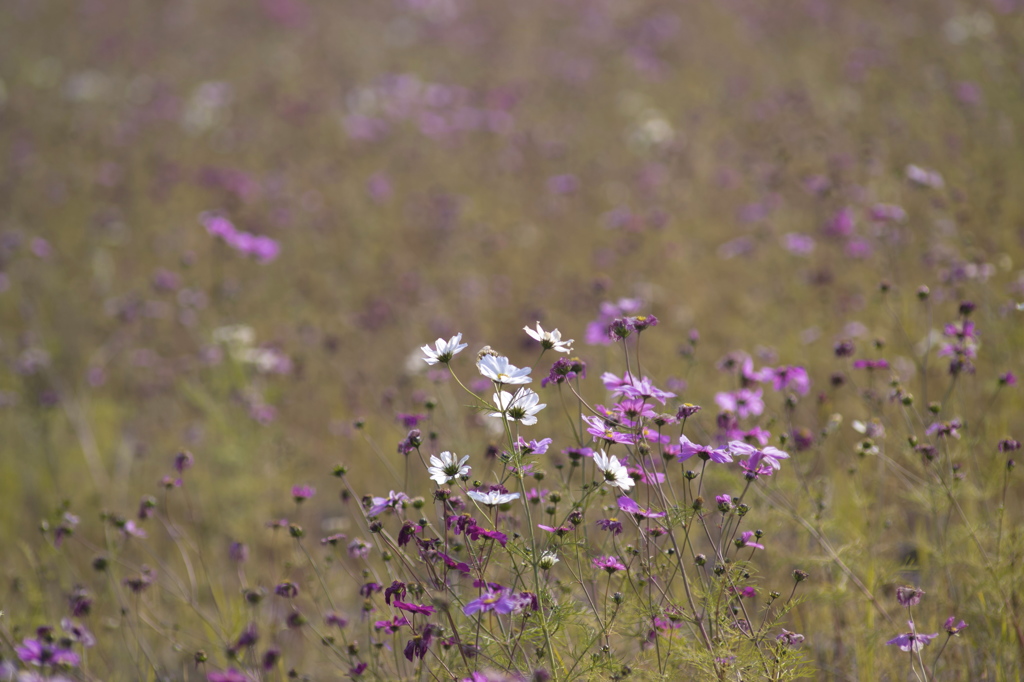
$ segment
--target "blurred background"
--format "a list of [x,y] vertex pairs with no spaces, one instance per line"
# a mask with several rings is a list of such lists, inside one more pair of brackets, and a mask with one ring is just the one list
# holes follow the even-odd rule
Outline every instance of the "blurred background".
[[[645,337],[644,372],[704,409],[700,429],[714,431],[714,393],[731,387],[714,365],[726,352],[743,349],[765,364],[804,364],[813,376],[812,394],[796,409],[793,426],[818,435],[836,413],[867,420],[858,389],[833,385],[835,342],[852,338],[860,356],[886,357],[920,401],[940,399],[950,380],[941,361],[922,373],[914,351],[968,299],[977,301],[985,346],[970,388],[953,395],[964,407],[987,402],[1000,372],[1020,370],[1021,327],[1024,154],[1021,149],[1024,6],[1019,1],[852,0],[678,2],[587,0],[192,1],[6,0],[0,7],[0,536],[7,606],[27,620],[60,601],[75,578],[51,569],[37,539],[40,520],[57,523],[65,501],[99,548],[99,512],[133,514],[140,494],[159,494],[176,452],[190,449],[197,461],[190,483],[202,540],[215,564],[235,539],[273,551],[263,523],[291,512],[290,486],[319,481],[321,494],[302,510],[311,529],[344,528],[346,513],[326,475],[342,461],[358,494],[386,495],[381,457],[400,472],[404,459],[393,450],[408,430],[395,415],[433,412],[437,447],[482,456],[490,440],[446,378],[420,362],[419,345],[461,332],[471,348],[454,365],[467,382],[476,377],[469,355],[487,343],[525,366],[538,354],[522,326],[558,327],[596,371],[584,389],[600,401],[599,371],[622,369],[616,349],[582,341],[602,302],[637,297],[662,323]],[[896,567],[908,553],[918,512],[880,509],[841,490],[860,436],[846,426],[804,473],[854,561],[881,546]],[[813,656],[823,669],[851,671],[879,635],[846,604],[857,600],[839,578],[818,584],[837,633],[865,628],[864,639],[825,641]],[[970,435],[987,449],[1011,433],[1022,403],[1004,393]],[[917,299],[919,286],[931,288],[927,307]]]

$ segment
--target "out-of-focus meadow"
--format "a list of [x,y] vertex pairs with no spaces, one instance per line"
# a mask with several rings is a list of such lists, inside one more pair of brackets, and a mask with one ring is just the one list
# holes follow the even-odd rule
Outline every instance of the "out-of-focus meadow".
[[[716,365],[729,351],[747,351],[759,365],[801,365],[811,376],[811,391],[788,410],[777,396],[762,424],[792,455],[755,503],[767,547],[753,561],[759,574],[786,594],[792,569],[811,574],[787,627],[807,637],[800,649],[813,679],[911,680],[907,654],[885,642],[906,629],[894,589],[915,583],[927,593],[914,617],[931,633],[952,613],[970,623],[944,650],[934,679],[1017,680],[1024,652],[1020,481],[996,443],[1022,435],[1020,390],[1005,373],[1020,373],[1024,287],[1024,152],[1024,3],[915,0],[658,2],[654,0],[388,0],[384,2],[9,0],[0,7],[0,597],[3,658],[16,661],[13,644],[67,615],[68,596],[79,586],[92,594],[90,667],[69,671],[69,680],[205,679],[250,617],[242,590],[295,578],[307,597],[319,584],[274,518],[301,523],[311,537],[361,533],[358,497],[398,490],[429,496],[427,473],[394,450],[408,430],[395,415],[430,413],[431,442],[481,462],[493,439],[444,371],[425,365],[419,345],[462,332],[469,356],[488,343],[523,367],[539,352],[522,326],[558,327],[591,368],[582,396],[603,403],[600,371],[623,372],[617,347],[583,342],[602,302],[638,297],[661,324],[644,335],[643,372],[702,408],[693,439],[716,432],[716,393],[737,387]],[[267,612],[264,636],[285,651],[285,663],[251,675],[339,675],[316,635],[280,625],[287,612]],[[938,351],[962,301],[976,303],[977,355],[954,376]],[[528,437],[555,437],[552,454],[571,445],[551,391],[534,386],[550,406]],[[136,596],[119,583],[144,563],[169,583]],[[358,580],[338,574],[334,601],[359,620]],[[855,369],[833,347],[851,340],[856,358],[887,359],[886,371]],[[936,445],[950,475],[931,488],[926,441]],[[962,420],[958,441],[925,433],[930,420]],[[161,513],[124,530],[146,494]],[[291,488],[311,484],[319,493],[296,509]],[[228,556],[233,541],[249,548],[244,572]],[[74,534],[55,542],[67,512],[79,518]],[[452,364],[467,384],[477,372],[461,355]],[[192,452],[195,466],[175,472],[175,453]],[[732,472],[715,480],[739,493],[743,477]],[[344,485],[329,474],[339,462],[349,467]],[[946,634],[923,651],[929,667]],[[659,678],[637,658],[635,676]],[[117,568],[94,571],[100,555]]]

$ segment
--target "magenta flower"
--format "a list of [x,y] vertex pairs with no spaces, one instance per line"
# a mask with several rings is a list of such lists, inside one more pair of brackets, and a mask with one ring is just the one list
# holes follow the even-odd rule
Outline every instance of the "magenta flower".
[[374,621],[374,629],[381,630],[386,634],[392,634],[398,631],[400,627],[410,625],[410,621],[406,617],[402,616],[400,617],[396,617],[390,620]]
[[573,532],[574,528],[565,526],[555,527],[541,524],[537,524],[537,527],[547,532],[555,534],[558,537],[563,537]]
[[637,378],[627,373],[624,377],[620,378],[610,372],[606,372],[601,377],[605,387],[615,395],[621,395],[631,399],[641,398],[646,400],[652,398],[664,405],[668,399],[676,397],[675,393],[664,391],[654,386],[649,377]]
[[679,437],[680,447],[680,451],[677,457],[677,462],[683,462],[695,455],[705,462],[709,460],[720,463],[731,463],[733,460],[729,453],[725,450],[697,444],[689,440],[684,434]]
[[435,612],[436,610],[433,606],[423,605],[419,605],[400,601],[396,599],[393,604],[397,608],[401,610],[423,615],[429,615]]
[[626,567],[619,559],[618,557],[610,556],[604,556],[592,560],[593,567],[605,570],[610,575],[618,571],[625,571]]
[[877,204],[872,206],[869,213],[872,220],[882,222],[902,222],[906,220],[907,216],[906,212],[901,206],[889,204]]
[[589,426],[587,432],[596,438],[605,440],[610,443],[630,444],[635,440],[632,435],[616,431],[610,423],[599,417],[595,416],[584,416],[583,419]]
[[423,629],[421,634],[413,637],[407,644],[403,652],[408,661],[413,661],[414,657],[418,657],[422,660],[428,651],[429,647],[432,642],[435,631],[433,626],[429,625]]
[[935,435],[940,438],[947,437],[960,438],[959,430],[962,426],[962,422],[958,419],[954,419],[946,422],[936,422],[927,427],[926,432],[927,435]]
[[875,360],[861,359],[854,361],[853,366],[856,369],[866,369],[870,370],[881,369],[887,369],[890,365],[886,360],[882,359]]
[[806,395],[810,389],[810,381],[807,372],[803,367],[795,366],[781,366],[772,370],[772,381],[774,390],[780,391],[791,388],[801,395]]
[[814,239],[806,234],[798,233],[786,233],[782,239],[783,247],[792,254],[803,256],[811,254],[814,251],[815,245]]
[[611,532],[616,535],[623,533],[623,526],[619,518],[612,518],[599,520],[595,523],[603,530]]
[[199,221],[206,229],[209,234],[223,240],[225,244],[244,255],[251,256],[261,263],[267,263],[273,261],[279,255],[280,247],[278,243],[270,237],[257,235],[237,229],[226,217],[207,212],[200,215]]
[[588,324],[585,333],[585,341],[589,344],[609,345],[613,341],[607,334],[609,324],[617,318],[635,313],[644,305],[640,299],[628,299],[624,298],[615,303],[605,302],[601,304],[599,317]]
[[297,485],[292,487],[292,497],[296,503],[300,503],[314,496],[316,492],[315,488],[308,486],[303,486]]
[[250,678],[243,673],[233,668],[223,671],[212,671],[207,674],[207,678],[208,682],[250,682]]
[[885,643],[888,645],[895,645],[905,652],[918,652],[925,646],[938,636],[938,633],[930,634],[915,633],[913,622],[908,622],[911,628],[911,632],[901,634]]
[[371,501],[371,505],[367,512],[367,517],[374,518],[387,509],[395,509],[409,498],[405,493],[401,492],[390,491],[388,497],[372,497]]
[[614,406],[614,410],[621,415],[623,419],[634,421],[641,417],[646,418],[652,418],[656,415],[652,406],[647,403],[647,401],[641,398],[635,398],[621,401]]
[[755,371],[752,357],[746,356],[740,364],[740,377],[743,387],[749,387],[773,379],[773,372],[772,368],[767,367]]
[[781,468],[780,460],[789,458],[788,454],[772,446],[764,446],[760,448],[738,441],[730,441],[729,446],[731,451],[738,456],[748,458],[740,464],[748,476],[756,477],[760,475],[770,475]]
[[956,621],[956,616],[950,616],[946,621],[944,625],[945,631],[951,636],[958,635],[962,630],[968,626],[966,622],[962,620]]
[[49,644],[45,644],[36,639],[25,639],[20,646],[15,646],[15,652],[21,661],[38,666],[46,665],[76,667],[79,663],[79,656],[71,651]]
[[355,558],[365,558],[369,556],[371,546],[366,541],[357,538],[348,544],[347,550],[350,557]]
[[918,605],[925,592],[921,589],[909,586],[902,586],[897,588],[896,594],[898,603],[902,606],[909,607]]
[[776,637],[776,641],[777,641],[784,645],[792,648],[797,646],[803,642],[805,638],[802,634],[791,632],[785,629],[782,629],[782,633]]
[[763,392],[760,388],[753,390],[744,388],[733,392],[721,392],[715,395],[715,403],[723,410],[735,413],[738,417],[743,418],[751,416],[758,416],[763,413],[765,406],[762,397]]
[[467,603],[463,610],[465,615],[471,615],[478,612],[482,612],[495,611],[503,614],[507,614],[511,613],[519,607],[519,602],[513,595],[509,595],[503,589],[493,590],[489,590],[476,599]]
[[464,562],[458,562],[448,555],[437,550],[436,556],[442,560],[448,568],[458,570],[464,574],[469,574],[471,570],[468,564]]
[[539,440],[533,440],[527,441],[520,436],[515,447],[524,455],[532,454],[536,455],[545,454],[553,442],[551,438],[546,438]]
[[620,510],[629,513],[633,514],[638,517],[647,518],[661,518],[666,516],[666,512],[654,512],[649,509],[646,510],[639,506],[639,504],[627,496],[620,496],[617,501]]
[[735,541],[737,548],[741,549],[747,547],[764,550],[765,549],[763,545],[750,540],[756,539],[756,533],[752,531],[744,531],[739,538]]

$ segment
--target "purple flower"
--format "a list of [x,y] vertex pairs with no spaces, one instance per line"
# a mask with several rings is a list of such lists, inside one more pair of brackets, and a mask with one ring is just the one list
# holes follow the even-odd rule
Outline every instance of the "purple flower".
[[174,469],[180,474],[194,465],[194,457],[192,453],[188,451],[181,451],[175,455],[174,462]]
[[499,613],[506,614],[512,613],[520,605],[514,595],[509,595],[503,590],[489,590],[476,599],[466,604],[463,610],[465,615],[470,615],[479,612],[495,611]]
[[649,509],[645,510],[639,506],[639,504],[627,496],[620,496],[617,501],[620,510],[633,514],[638,517],[647,518],[661,518],[666,516],[666,512],[654,512]]
[[325,546],[330,545],[335,546],[342,540],[346,538],[347,535],[340,533],[327,536],[321,539],[321,544]]
[[403,617],[396,617],[391,620],[374,621],[374,629],[381,630],[386,634],[392,634],[398,631],[399,627],[410,625],[410,621],[406,617],[402,616]]
[[623,533],[623,526],[619,518],[612,518],[599,520],[595,523],[603,530],[611,532],[616,535]]
[[403,492],[396,492],[392,490],[386,498],[380,497],[372,497],[371,505],[367,512],[367,518],[374,518],[387,509],[395,509],[403,502],[410,498]]
[[756,533],[752,531],[745,531],[740,535],[742,536],[735,541],[737,547],[741,549],[747,547],[764,550],[765,549],[763,545],[756,542],[752,542],[751,540],[756,538]]
[[449,568],[457,570],[464,574],[469,574],[471,571],[469,565],[464,562],[458,562],[443,552],[437,551],[436,554],[446,565]]
[[555,534],[558,537],[563,537],[573,532],[574,528],[565,526],[555,527],[541,524],[537,524],[537,527],[547,532]]
[[289,599],[295,598],[298,594],[299,590],[298,586],[292,582],[286,580],[278,584],[275,588],[275,594]]
[[784,645],[792,648],[797,646],[803,642],[805,638],[802,634],[792,632],[782,629],[782,633],[776,637],[776,641],[777,641]]
[[810,389],[810,381],[807,372],[803,367],[795,366],[781,366],[772,370],[772,381],[774,390],[781,391],[791,387],[795,391],[801,395],[806,395]]
[[596,438],[602,439],[610,443],[617,443],[626,444],[631,443],[635,440],[632,435],[616,431],[613,427],[614,425],[597,416],[584,416],[583,419],[589,426],[587,432]]
[[715,403],[723,410],[735,413],[738,417],[743,418],[750,416],[758,416],[763,413],[765,405],[762,399],[762,392],[760,388],[753,390],[743,388],[733,392],[721,392],[715,395]]
[[922,590],[911,586],[902,586],[897,588],[896,594],[898,603],[902,606],[909,607],[918,605],[921,601],[921,597],[926,593]]
[[594,567],[604,570],[610,575],[617,571],[625,571],[626,567],[619,559],[618,557],[610,556],[605,556],[593,559],[592,563]]
[[782,242],[785,249],[795,255],[805,256],[810,254],[814,251],[815,245],[814,239],[806,234],[798,233],[788,233],[783,236]]
[[734,461],[727,451],[693,443],[684,435],[679,436],[680,447],[680,451],[677,457],[677,462],[683,462],[695,455],[696,455],[705,462],[709,460],[720,463],[729,463]]
[[243,673],[233,668],[223,671],[212,671],[207,674],[207,678],[208,682],[250,682],[250,678]]
[[887,369],[890,365],[886,360],[882,359],[875,360],[861,359],[853,362],[853,368],[858,369],[866,369],[870,370],[881,369]]
[[939,635],[936,633],[928,635],[915,632],[913,622],[908,622],[911,628],[911,632],[901,634],[885,643],[888,645],[897,645],[903,652],[917,652]]
[[755,371],[752,357],[746,356],[740,364],[740,379],[743,387],[747,388],[772,379],[774,369],[767,367]]
[[516,448],[524,455],[530,454],[539,455],[546,453],[553,442],[551,438],[545,438],[541,440],[532,440],[528,442],[520,436],[517,442]]
[[292,497],[296,503],[300,503],[314,496],[316,492],[315,488],[308,486],[301,486],[297,485],[292,487]]
[[740,464],[748,477],[755,478],[760,475],[770,475],[781,468],[780,460],[789,458],[788,454],[772,446],[764,446],[758,448],[746,443],[738,441],[730,441],[729,446],[731,451],[738,456],[749,458]]
[[276,648],[271,648],[265,652],[261,660],[261,665],[264,671],[269,671],[274,668],[280,658],[280,650]]
[[947,422],[936,422],[927,427],[926,432],[927,435],[935,435],[940,438],[947,437],[960,438],[959,430],[962,426],[962,423],[958,418]]
[[615,395],[622,395],[628,398],[639,398],[648,399],[653,398],[664,405],[668,399],[676,397],[675,393],[664,391],[656,387],[647,376],[639,379],[627,373],[624,377],[620,378],[609,372],[605,372],[601,377],[605,387]]
[[424,615],[429,615],[435,612],[436,609],[432,606],[424,605],[419,605],[400,601],[396,599],[393,604],[395,608],[412,613]]
[[700,406],[689,403],[685,403],[678,408],[676,416],[677,420],[684,420],[696,413],[702,409]]
[[375,582],[371,581],[362,585],[359,590],[359,594],[368,599],[373,593],[379,593],[383,590],[383,586]]
[[902,222],[906,220],[907,216],[906,211],[901,207],[897,205],[887,204],[877,204],[872,206],[869,213],[872,220],[880,222]]
[[421,421],[427,419],[427,415],[423,414],[414,414],[398,413],[395,418],[407,429],[413,429],[417,427]]
[[624,419],[634,421],[640,418],[652,418],[656,416],[652,406],[648,404],[646,400],[642,398],[634,398],[621,401],[614,406],[614,410]]
[[231,543],[228,552],[229,557],[233,562],[238,563],[244,562],[248,559],[249,553],[248,547],[244,544],[236,541]]
[[580,184],[578,179],[575,175],[567,174],[550,176],[545,184],[550,193],[562,195],[571,194],[578,190]]
[[363,540],[358,538],[349,543],[347,550],[350,557],[355,558],[367,558],[370,552],[371,546]]
[[243,629],[230,651],[237,652],[244,648],[250,648],[254,646],[258,640],[258,630],[255,623],[251,622]]
[[418,635],[409,640],[403,652],[405,657],[411,662],[416,656],[422,660],[425,656],[433,639],[433,627],[427,626],[421,635]]
[[905,170],[906,178],[911,182],[922,187],[926,187],[934,189],[942,189],[944,186],[944,181],[942,177],[938,172],[922,168],[912,164],[907,166]]
[[944,625],[945,631],[951,636],[958,635],[962,630],[968,626],[966,622],[962,620],[956,621],[956,616],[950,616],[946,621]]
[[477,541],[482,537],[497,541],[504,548],[507,543],[507,535],[497,530],[488,530],[477,525],[474,525],[466,530],[466,535],[472,540]]
[[998,452],[1011,452],[1019,450],[1022,444],[1018,441],[1013,439],[1003,439],[997,445]]
[[722,513],[726,513],[733,508],[732,497],[729,495],[720,495],[715,498],[716,499],[717,507]]
[[606,345],[612,343],[613,339],[609,338],[607,331],[610,323],[617,318],[630,315],[638,310],[644,305],[640,299],[628,299],[624,298],[615,303],[605,302],[601,304],[599,317],[588,324],[585,334],[585,343]]
[[852,208],[848,207],[843,207],[827,224],[825,230],[827,235],[839,237],[847,237],[852,234],[855,226],[854,214]]
[[132,520],[126,520],[121,528],[121,532],[125,538],[129,537],[146,538],[148,534]]
[[338,627],[340,629],[345,628],[348,623],[347,619],[340,615],[332,611],[325,614],[324,619],[326,625]]
[[76,586],[69,597],[69,606],[71,613],[74,617],[81,617],[90,613],[93,602],[92,597],[86,589],[80,586]]
[[406,586],[403,582],[395,580],[390,587],[385,589],[385,601],[389,606],[393,597],[397,599],[404,598],[406,591]]
[[582,378],[586,378],[586,364],[578,358],[559,358],[552,366],[549,372],[549,375],[541,380],[541,386],[544,387],[551,383],[558,384],[575,379],[578,376]]

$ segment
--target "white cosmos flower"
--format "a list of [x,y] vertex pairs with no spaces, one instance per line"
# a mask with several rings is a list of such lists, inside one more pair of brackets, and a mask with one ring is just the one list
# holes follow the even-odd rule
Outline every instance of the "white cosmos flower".
[[599,450],[593,457],[594,461],[597,466],[604,474],[605,481],[612,487],[618,487],[624,491],[629,489],[635,485],[633,480],[629,475],[625,466],[620,463],[617,457],[606,454],[604,450]]
[[512,501],[520,497],[520,493],[502,493],[498,491],[490,491],[486,493],[474,490],[466,492],[470,498],[482,504],[489,506],[501,505]]
[[420,349],[428,356],[422,359],[429,365],[433,365],[439,363],[446,364],[458,353],[469,345],[460,343],[463,335],[460,333],[446,341],[440,338],[436,340],[434,350],[427,344]]
[[464,465],[470,456],[463,456],[461,460],[457,460],[457,455],[448,451],[442,451],[439,456],[431,455],[430,461],[433,466],[427,468],[432,480],[434,480],[439,485],[443,485],[454,480],[459,477],[468,476],[471,470],[470,466]]
[[549,332],[544,330],[537,321],[536,332],[527,326],[522,329],[531,337],[540,342],[545,349],[566,353],[571,353],[572,349],[571,344],[575,341],[572,339],[562,342],[560,330],[556,329]]
[[532,378],[528,376],[533,368],[519,368],[509,363],[508,357],[503,356],[484,354],[477,362],[478,369],[483,376],[499,384],[509,384],[522,385],[532,382]]
[[528,388],[520,388],[513,395],[506,391],[499,391],[492,396],[496,407],[499,411],[490,413],[489,416],[499,418],[503,417],[509,421],[518,421],[525,425],[533,425],[537,423],[536,414],[547,406],[539,403],[539,394]]

